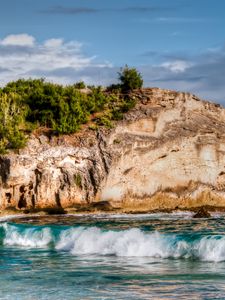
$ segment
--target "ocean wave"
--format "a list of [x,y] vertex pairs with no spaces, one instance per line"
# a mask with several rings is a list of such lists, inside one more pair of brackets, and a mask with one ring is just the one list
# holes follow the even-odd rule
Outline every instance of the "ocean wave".
[[51,242],[53,237],[50,228],[46,227],[47,228],[37,229],[33,227],[27,228],[21,228],[18,226],[10,225],[6,223],[0,226],[2,227],[4,233],[3,234],[3,239],[2,241],[3,245],[12,246],[18,246],[30,248],[38,248],[47,247]]
[[149,233],[136,228],[118,231],[114,230],[106,230],[95,227],[87,227],[55,228],[48,226],[41,227],[39,226],[22,226],[5,223],[1,225],[1,243],[5,246],[14,246],[28,248],[45,248],[52,247],[58,251],[65,251],[77,256],[82,255],[108,255],[134,257],[170,258],[179,259],[177,258],[196,259],[206,261],[225,261],[225,236],[221,235],[211,235],[203,236],[199,235],[195,237],[188,235],[167,234],[156,232]]

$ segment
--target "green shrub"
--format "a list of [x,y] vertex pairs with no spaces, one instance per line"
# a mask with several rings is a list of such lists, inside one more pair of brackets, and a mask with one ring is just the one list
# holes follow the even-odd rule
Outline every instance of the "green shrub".
[[119,109],[121,108],[116,108],[112,110],[112,118],[113,120],[117,120],[118,121],[123,119],[123,114],[121,110]]
[[123,114],[133,107],[136,102],[120,91],[125,92],[141,87],[143,82],[141,76],[135,69],[131,69],[126,66],[119,74],[120,84],[112,85],[106,90],[100,86],[97,87],[93,86],[89,87],[92,91],[89,93],[83,93],[79,90],[85,87],[84,81],[78,82],[73,85],[64,86],[47,82],[43,79],[20,79],[16,81],[8,83],[4,88],[0,88],[0,153],[4,153],[9,149],[16,149],[24,147],[26,141],[25,132],[28,133],[39,127],[45,127],[58,134],[70,134],[79,130],[82,124],[86,123],[90,120],[95,123],[91,125],[92,129],[96,129],[100,126],[104,126],[111,129],[113,126],[112,120],[119,120],[123,119]]
[[96,88],[92,88],[92,93],[88,95],[87,94],[86,109],[91,113],[93,113],[102,111],[107,105],[107,104],[110,100],[110,98],[105,94],[103,92],[100,86]]
[[81,81],[76,83],[75,82],[74,87],[77,89],[85,89],[86,87],[85,83],[83,82],[85,81]]
[[128,112],[130,109],[134,108],[136,104],[136,100],[132,99],[128,97],[126,97],[120,107],[121,112],[124,113]]
[[111,85],[107,87],[107,91],[109,92],[116,93],[117,94],[121,92],[121,84],[111,84]]
[[21,99],[17,94],[13,93],[6,94],[2,93],[0,96],[0,152],[3,153],[7,151],[7,149],[18,149],[24,147],[26,142],[26,138],[22,130],[25,124],[26,107],[21,104]]
[[108,114],[105,114],[101,116],[97,118],[96,117],[96,121],[97,125],[102,126],[104,126],[109,129],[113,128],[113,125],[111,120],[112,118],[112,116]]
[[118,72],[120,83],[121,81],[121,85],[120,85],[123,92],[128,92],[133,90],[134,89],[138,89],[142,87],[143,85],[143,80],[141,74],[134,68],[130,68],[126,65],[124,68],[123,67],[119,73]]
[[2,154],[6,154],[7,150],[6,151],[8,142],[7,139],[5,137],[1,137],[0,135],[0,156]]

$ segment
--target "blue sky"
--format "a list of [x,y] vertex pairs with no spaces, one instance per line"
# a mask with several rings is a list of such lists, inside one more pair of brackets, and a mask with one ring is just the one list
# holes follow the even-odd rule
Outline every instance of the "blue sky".
[[118,69],[126,64],[137,67],[143,75],[146,86],[155,86],[192,92],[202,97],[225,104],[225,0],[219,0],[66,0],[41,0],[37,1],[29,0],[0,0],[1,7],[0,12],[0,84],[3,85],[7,82],[22,77],[45,77],[49,80],[66,84],[81,80],[91,84],[101,84],[106,85],[116,81]]

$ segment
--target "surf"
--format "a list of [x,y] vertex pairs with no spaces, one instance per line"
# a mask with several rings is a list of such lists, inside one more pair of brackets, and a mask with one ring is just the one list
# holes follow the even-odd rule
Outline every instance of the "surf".
[[57,226],[39,226],[11,224],[6,222],[0,225],[0,242],[5,247],[34,248],[52,248],[56,251],[63,252],[67,252],[72,255],[79,256],[87,255],[106,256],[111,255],[121,257],[146,257],[166,259],[188,259],[204,261],[212,261],[216,262],[225,261],[225,236],[221,234],[220,235],[190,234],[167,234],[156,231],[152,232],[147,232],[138,228],[134,228],[122,230],[110,230],[93,226]]

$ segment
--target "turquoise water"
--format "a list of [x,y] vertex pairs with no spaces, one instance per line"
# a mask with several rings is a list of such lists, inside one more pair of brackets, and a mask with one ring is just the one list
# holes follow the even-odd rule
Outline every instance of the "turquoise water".
[[70,216],[42,218],[32,217],[21,219],[2,220],[0,224],[0,299],[131,299],[225,299],[225,217],[221,215],[207,220],[193,219],[188,214],[168,215],[159,215],[131,216],[86,216],[74,217]]

